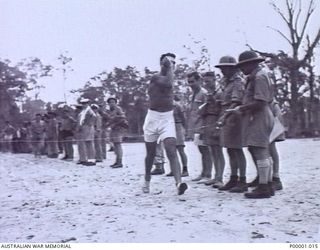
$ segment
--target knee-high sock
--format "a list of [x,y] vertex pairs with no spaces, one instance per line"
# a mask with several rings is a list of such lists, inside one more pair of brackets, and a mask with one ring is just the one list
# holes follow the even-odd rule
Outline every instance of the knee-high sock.
[[267,159],[261,160],[257,160],[258,171],[259,179],[259,184],[267,184],[269,180],[270,171],[271,165],[270,166],[270,161],[267,157]]

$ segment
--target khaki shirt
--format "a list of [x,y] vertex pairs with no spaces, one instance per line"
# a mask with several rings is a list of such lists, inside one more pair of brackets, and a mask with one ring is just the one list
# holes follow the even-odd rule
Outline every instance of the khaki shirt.
[[[253,112],[246,112],[243,118],[244,120],[244,141],[246,146],[250,146],[261,147],[267,148],[269,144],[269,139],[273,125],[274,117],[268,104],[261,109],[257,111]],[[243,104],[248,104],[255,100],[265,101],[269,104],[272,102],[271,80],[267,72],[259,66],[248,77],[245,91],[243,100]]]
[[225,78],[222,79],[222,84],[224,85],[224,89],[222,95],[222,101],[221,105],[222,105],[224,110],[230,107],[230,106],[233,102],[237,102],[241,104],[243,98],[245,86],[244,83],[244,79],[237,73],[230,78],[229,79]]
[[205,88],[201,87],[198,93],[194,93],[192,97],[191,103],[189,104],[188,121],[188,130],[187,132],[188,138],[193,138],[195,133],[201,133],[202,128],[203,124],[203,120],[200,115],[198,111],[199,111],[199,107],[205,103],[206,103],[207,97],[207,91]]

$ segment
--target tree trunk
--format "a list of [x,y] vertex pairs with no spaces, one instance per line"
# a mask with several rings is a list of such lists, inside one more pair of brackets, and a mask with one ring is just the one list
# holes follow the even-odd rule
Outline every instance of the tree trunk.
[[315,78],[312,65],[311,67],[310,65],[309,70],[310,75],[309,77],[309,81],[310,95],[308,109],[308,121],[309,125],[308,127],[310,135],[310,136],[314,136],[315,129],[314,128],[314,107],[313,109],[314,103],[314,82]]
[[291,95],[290,105],[292,114],[290,123],[289,124],[289,130],[288,132],[290,136],[295,137],[299,134],[301,127],[301,119],[303,116],[299,107],[298,98],[299,97],[298,90],[299,79],[298,77],[299,73],[299,69],[294,69],[290,71]]

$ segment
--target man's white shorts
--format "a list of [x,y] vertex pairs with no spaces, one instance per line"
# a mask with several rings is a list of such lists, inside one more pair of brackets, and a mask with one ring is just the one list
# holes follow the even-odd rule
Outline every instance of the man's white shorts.
[[164,139],[172,137],[176,138],[176,132],[173,111],[163,112],[159,112],[151,110],[148,110],[143,127],[144,133],[144,138],[145,142],[154,142],[158,140],[159,139],[163,141]]

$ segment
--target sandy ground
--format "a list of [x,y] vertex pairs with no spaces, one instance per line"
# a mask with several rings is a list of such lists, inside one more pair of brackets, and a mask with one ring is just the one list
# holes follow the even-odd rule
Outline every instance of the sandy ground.
[[[288,140],[277,145],[281,154],[281,173],[284,189],[270,199],[252,200],[245,199],[243,195],[224,192],[192,182],[191,178],[197,176],[200,170],[200,157],[196,147],[192,143],[188,143],[186,148],[189,158],[190,177],[184,178],[190,187],[183,196],[177,196],[173,178],[162,176],[153,176],[151,194],[142,194],[141,189],[144,167],[143,159],[145,151],[143,143],[131,144],[124,144],[125,160],[125,167],[121,169],[112,169],[108,166],[113,163],[114,154],[109,152],[107,161],[93,167],[80,166],[72,162],[65,162],[61,160],[43,158],[36,161],[31,154],[0,154],[0,195],[1,199],[0,210],[0,242],[152,242],[253,242],[257,243],[270,242],[320,242],[320,154],[320,140],[304,139],[302,140]],[[248,161],[248,179],[252,180],[255,175],[255,169],[251,161]],[[227,163],[225,174],[226,179],[229,175],[229,167]]]

